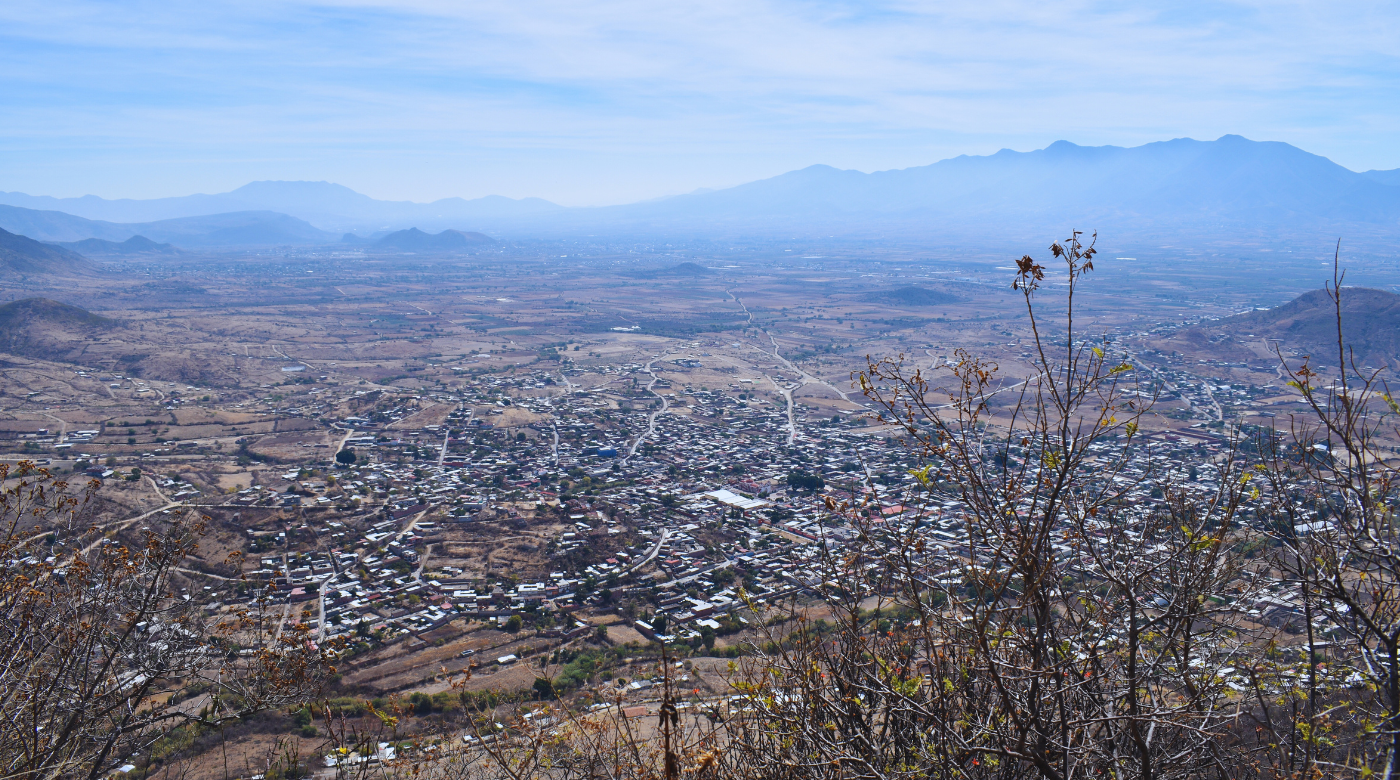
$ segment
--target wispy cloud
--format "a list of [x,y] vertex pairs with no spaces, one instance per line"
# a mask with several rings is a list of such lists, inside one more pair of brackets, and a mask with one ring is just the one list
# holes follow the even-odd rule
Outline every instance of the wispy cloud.
[[869,170],[923,164],[954,154],[1037,147],[1062,137],[1081,143],[1131,144],[1177,136],[1214,137],[1228,132],[1291,142],[1355,168],[1400,166],[1399,13],[1394,4],[1009,2],[875,3],[711,0],[707,2],[325,2],[128,3],[12,1],[0,7],[0,112],[0,188],[57,194],[147,196],[225,189],[255,178],[328,178],[381,197],[426,199],[448,195],[538,195],[569,203],[619,202],[705,186],[722,186],[816,162]]

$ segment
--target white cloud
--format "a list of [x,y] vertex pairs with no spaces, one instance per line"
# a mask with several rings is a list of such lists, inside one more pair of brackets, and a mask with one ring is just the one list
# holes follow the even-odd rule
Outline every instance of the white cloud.
[[1037,147],[1062,137],[1081,143],[1136,143],[1176,136],[1214,137],[1229,132],[1291,142],[1356,168],[1399,166],[1397,11],[1393,4],[986,2],[856,4],[835,2],[463,2],[396,0],[392,2],[181,4],[156,3],[12,2],[0,7],[0,58],[11,84],[0,98],[8,122],[0,135],[0,161],[0,188],[48,192],[155,195],[235,186],[248,178],[307,177],[340,181],[381,196],[423,199],[448,195],[535,194],[571,203],[617,202],[704,186],[721,186],[815,162],[867,169],[923,164],[951,154]]

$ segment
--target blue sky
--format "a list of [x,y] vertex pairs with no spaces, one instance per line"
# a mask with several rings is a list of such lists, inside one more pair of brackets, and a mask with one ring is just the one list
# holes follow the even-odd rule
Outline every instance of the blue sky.
[[1288,142],[1357,170],[1400,166],[1400,3],[1166,3],[975,0],[920,3],[801,2],[758,0],[556,2],[403,0],[399,2],[74,2],[70,0],[8,0],[0,5],[0,189],[58,196],[151,197],[225,191],[258,179],[330,180],[379,198],[426,200],[449,196],[535,195],[573,206],[616,203],[731,185],[818,163],[869,171],[926,164],[949,156],[1040,148],[1062,137],[1080,144],[1132,145],[1181,136],[1211,139],[1227,133]]

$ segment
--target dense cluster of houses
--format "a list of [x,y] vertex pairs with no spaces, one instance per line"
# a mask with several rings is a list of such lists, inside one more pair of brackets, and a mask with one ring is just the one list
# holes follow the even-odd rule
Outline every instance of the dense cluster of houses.
[[[265,485],[242,492],[234,503],[266,502],[269,496],[300,506],[331,505],[347,518],[314,529],[329,551],[262,558],[259,571],[280,599],[317,600],[324,634],[366,630],[386,635],[427,630],[457,616],[498,619],[527,610],[606,609],[611,601],[642,601],[651,606],[633,624],[647,636],[684,639],[734,626],[743,614],[740,592],[760,601],[833,586],[827,566],[832,554],[864,530],[903,536],[915,531],[924,542],[923,563],[929,579],[953,587],[969,554],[965,509],[953,490],[925,490],[916,477],[904,447],[872,432],[861,418],[809,419],[800,407],[793,432],[785,409],[760,399],[739,381],[726,391],[690,388],[664,381],[642,389],[643,365],[629,364],[607,370],[616,376],[608,389],[581,389],[566,374],[541,372],[486,378],[468,392],[433,397],[458,405],[445,421],[409,430],[383,427],[412,414],[408,405],[384,407],[339,422],[360,459],[324,480],[289,471],[280,493]],[[445,527],[476,522],[482,517],[514,517],[521,501],[549,508],[566,523],[550,542],[550,554],[564,558],[599,547],[606,551],[576,568],[562,564],[540,581],[508,584],[473,579],[456,570],[420,570],[420,547]],[[1147,475],[1174,480],[1185,491],[1207,495],[1219,487],[1211,470],[1186,466],[1206,462],[1225,445],[1199,398],[1201,424],[1178,432],[1144,434],[1116,478],[1144,512],[1158,499]],[[1212,392],[1216,402],[1245,402],[1262,391],[1221,386],[1177,394]],[[1294,600],[1282,592],[1258,608],[1261,618],[1288,612]],[[253,539],[265,550],[289,549],[285,538]],[[1090,454],[1107,465],[1117,446],[1106,442]],[[659,396],[686,413],[656,415]],[[500,425],[511,406],[527,416]],[[1056,550],[1067,559],[1078,553],[1063,545]],[[828,499],[845,509],[828,511]]]

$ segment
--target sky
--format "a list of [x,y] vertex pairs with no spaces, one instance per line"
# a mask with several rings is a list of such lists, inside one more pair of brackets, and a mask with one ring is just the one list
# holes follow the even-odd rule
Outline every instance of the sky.
[[0,12],[0,189],[40,195],[144,198],[226,191],[253,180],[328,180],[381,199],[428,201],[442,197],[537,196],[570,206],[622,203],[738,184],[818,163],[867,171],[925,165],[954,155],[1041,148],[1056,140],[1127,146],[1178,137],[1213,139],[1228,133],[1293,144],[1355,170],[1400,168],[1400,4],[1390,2],[1078,2],[994,0],[927,2],[797,2],[790,0],[507,0],[414,0],[338,2],[5,0]]

